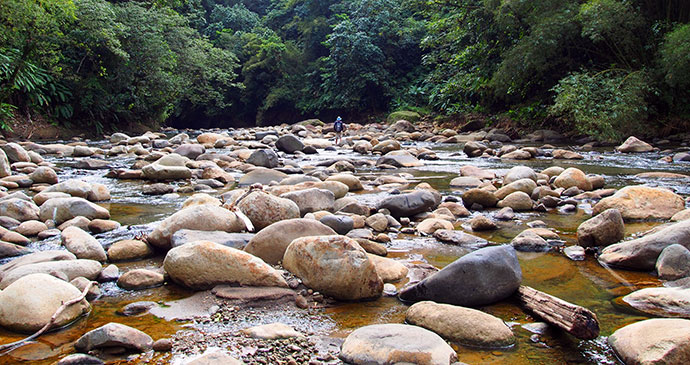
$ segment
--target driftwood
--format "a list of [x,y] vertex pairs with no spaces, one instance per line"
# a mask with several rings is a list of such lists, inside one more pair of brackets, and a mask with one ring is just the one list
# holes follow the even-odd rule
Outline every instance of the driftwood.
[[515,295],[522,306],[547,322],[560,328],[574,336],[580,339],[593,339],[599,336],[599,323],[595,313],[583,307],[575,305],[553,296],[526,286],[520,286]]
[[82,301],[86,296],[93,285],[93,282],[90,282],[84,289],[79,297],[74,298],[62,304],[51,317],[49,321],[38,331],[30,336],[20,340],[11,343],[0,345],[0,352],[8,349],[14,349],[23,345],[35,339],[44,333],[50,330],[64,310],[73,305]]

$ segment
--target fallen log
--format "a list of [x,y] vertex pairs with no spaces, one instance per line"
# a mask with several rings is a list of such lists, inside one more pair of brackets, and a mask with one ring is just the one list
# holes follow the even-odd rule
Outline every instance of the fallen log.
[[572,335],[580,339],[593,339],[598,337],[600,329],[598,320],[595,313],[583,307],[572,304],[561,299],[537,290],[527,286],[520,286],[515,295],[521,306],[533,313],[545,321],[562,329]]

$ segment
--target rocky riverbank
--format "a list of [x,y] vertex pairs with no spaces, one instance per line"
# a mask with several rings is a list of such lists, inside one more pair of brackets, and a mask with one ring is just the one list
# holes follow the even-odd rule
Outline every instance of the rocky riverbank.
[[[586,274],[591,282],[608,292],[625,283],[621,269],[654,272],[665,285],[616,294],[625,311],[687,319],[690,234],[687,221],[687,135],[656,142],[664,150],[632,137],[614,150],[591,143],[573,147],[562,145],[563,137],[552,131],[539,131],[517,142],[498,129],[467,133],[401,120],[389,125],[349,125],[341,144],[334,145],[332,128],[317,121],[272,127],[223,131],[163,131],[131,136],[116,132],[106,141],[78,140],[52,143],[10,142],[0,143],[0,255],[0,326],[13,333],[33,333],[45,325],[63,302],[86,295],[61,313],[51,327],[80,332],[75,340],[61,341],[58,350],[38,360],[73,364],[75,351],[106,360],[202,363],[240,361],[248,363],[391,363],[450,363],[462,358],[466,345],[493,354],[551,341],[542,333],[526,337],[515,318],[495,309],[505,307],[526,320],[532,318],[511,299],[521,284],[534,285],[534,260],[553,259],[588,263],[617,274]],[[667,351],[653,351],[654,339],[649,339],[647,352],[630,343],[628,326],[616,332],[603,348],[629,363],[652,358],[673,361],[690,357],[690,344],[685,336],[690,320],[675,319],[673,332],[658,334]],[[117,303],[123,301],[116,314],[148,321],[183,321],[187,328],[165,336],[117,323],[89,326],[92,315],[104,301]],[[643,157],[667,171],[645,171],[630,177],[646,184],[625,184],[588,162],[620,164]],[[357,312],[380,305],[390,306],[390,316],[342,330],[343,324],[332,318],[340,307],[357,306]],[[192,292],[179,300],[147,301],[145,293],[160,289]],[[552,266],[540,276],[553,276],[553,289],[573,275]],[[620,327],[604,317],[601,341]],[[566,230],[551,224],[558,217],[569,217],[576,225]],[[575,298],[580,305],[600,307],[595,298]],[[125,208],[135,199],[139,215]],[[640,229],[644,223],[656,226],[650,233]],[[448,261],[434,259],[450,249]],[[121,300],[130,295],[142,300]],[[113,312],[110,322],[120,322]]]

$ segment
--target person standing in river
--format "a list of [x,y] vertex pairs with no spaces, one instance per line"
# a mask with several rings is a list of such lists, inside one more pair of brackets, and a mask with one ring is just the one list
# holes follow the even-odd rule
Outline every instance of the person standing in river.
[[335,144],[337,145],[340,143],[341,139],[342,132],[345,130],[345,126],[340,116],[339,115],[334,123],[335,139]]

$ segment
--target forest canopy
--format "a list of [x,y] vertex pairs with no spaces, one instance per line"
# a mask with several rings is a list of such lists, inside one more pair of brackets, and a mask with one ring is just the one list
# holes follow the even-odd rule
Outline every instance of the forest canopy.
[[3,0],[0,4],[0,126],[16,115],[39,114],[56,123],[88,125],[100,130],[124,128],[128,123],[163,124],[193,127],[262,125],[296,121],[309,117],[329,118],[338,113],[359,120],[397,110],[412,110],[439,116],[456,116],[467,112],[504,116],[526,128],[552,123],[603,139],[616,139],[635,130],[649,130],[650,123],[659,127],[690,118],[690,2],[683,0],[182,0]]

